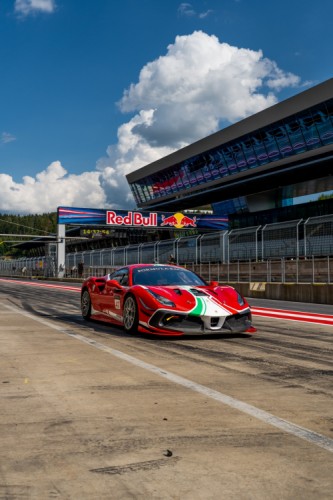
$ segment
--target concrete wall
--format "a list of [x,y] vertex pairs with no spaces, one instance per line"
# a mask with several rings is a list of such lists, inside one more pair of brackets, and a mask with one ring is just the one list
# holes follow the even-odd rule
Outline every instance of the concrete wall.
[[324,304],[333,304],[333,284],[316,284],[304,283],[300,284],[286,283],[263,283],[265,282],[240,283],[234,282],[229,284],[235,287],[240,293],[246,297],[248,297],[288,301],[302,302]]
[[[333,304],[333,266],[328,263],[327,259],[317,259],[315,269],[311,260],[307,261],[286,261],[284,266],[283,273],[281,273],[281,263],[273,263],[270,269],[271,280],[267,282],[267,263],[251,263],[251,269],[249,273],[249,263],[231,264],[229,268],[225,265],[210,265],[192,266],[192,270],[203,276],[207,281],[214,280],[231,285],[238,289],[241,294],[248,297],[300,302],[304,302],[324,304]],[[314,279],[318,282],[313,283]],[[298,267],[296,272],[296,264]]]

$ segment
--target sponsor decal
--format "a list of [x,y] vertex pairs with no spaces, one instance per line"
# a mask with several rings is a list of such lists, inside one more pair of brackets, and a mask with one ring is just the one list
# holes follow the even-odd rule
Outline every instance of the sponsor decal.
[[172,271],[173,273],[174,269],[174,268],[167,267],[162,264],[155,264],[154,267],[149,267],[139,268],[135,271],[137,274],[149,272],[153,272],[167,271],[167,272]]
[[162,220],[160,226],[167,226],[176,227],[174,228],[180,229],[184,227],[197,227],[196,220],[196,216],[192,217],[192,218],[185,214],[179,213],[179,212],[167,217],[163,215],[161,216]]
[[[228,229],[228,218],[226,215],[194,213],[170,212],[141,212],[139,209],[134,211],[120,210],[91,209],[67,207],[58,207],[58,224],[81,225],[95,226],[93,229],[97,229],[96,226],[131,227],[144,228],[148,229],[155,228],[167,228],[175,233],[175,237],[177,237],[177,233],[181,236],[194,234],[192,232],[205,228],[220,230],[224,230]],[[97,237],[97,233],[91,233],[91,236]]]
[[148,215],[144,215],[139,212],[133,212],[129,211],[126,215],[120,215],[116,213],[118,212],[112,211],[106,211],[106,221],[107,225],[124,226],[138,226],[153,227],[157,227],[157,213],[149,213]]

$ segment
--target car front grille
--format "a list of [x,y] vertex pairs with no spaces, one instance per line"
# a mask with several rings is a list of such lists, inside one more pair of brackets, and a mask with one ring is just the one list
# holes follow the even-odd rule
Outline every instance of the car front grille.
[[248,311],[244,314],[238,314],[226,317],[222,328],[216,329],[220,319],[219,317],[210,317],[210,328],[205,327],[204,323],[200,317],[196,316],[174,313],[171,311],[157,311],[152,317],[150,321],[150,325],[156,328],[161,328],[164,330],[177,331],[182,332],[185,334],[224,333],[229,332],[236,332],[234,333],[245,332],[251,325],[251,316]]

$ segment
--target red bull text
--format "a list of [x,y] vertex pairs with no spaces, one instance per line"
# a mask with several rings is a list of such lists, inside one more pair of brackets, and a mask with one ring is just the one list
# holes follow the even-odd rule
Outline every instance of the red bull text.
[[157,213],[150,213],[146,216],[139,212],[128,212],[126,216],[119,215],[114,211],[106,211],[106,223],[109,225],[114,225],[118,226],[122,225],[127,226],[138,226],[153,227],[157,227]]
[[151,212],[145,213],[128,211],[127,213],[123,211],[119,212],[109,210],[111,211],[106,211],[106,225],[123,226],[129,226],[158,227],[165,227],[167,226],[179,229],[190,227],[197,228],[197,216],[191,217],[180,212],[170,215],[171,213],[159,215],[155,212]]

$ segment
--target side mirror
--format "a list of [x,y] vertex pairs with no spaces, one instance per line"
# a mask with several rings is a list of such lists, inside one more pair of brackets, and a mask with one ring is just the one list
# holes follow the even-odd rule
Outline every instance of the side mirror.
[[215,287],[219,286],[219,283],[216,281],[211,281],[210,284],[210,286],[215,288]]
[[120,285],[120,284],[117,280],[113,279],[109,280],[107,280],[106,284],[108,287],[112,287],[120,289],[122,289],[122,285]]

